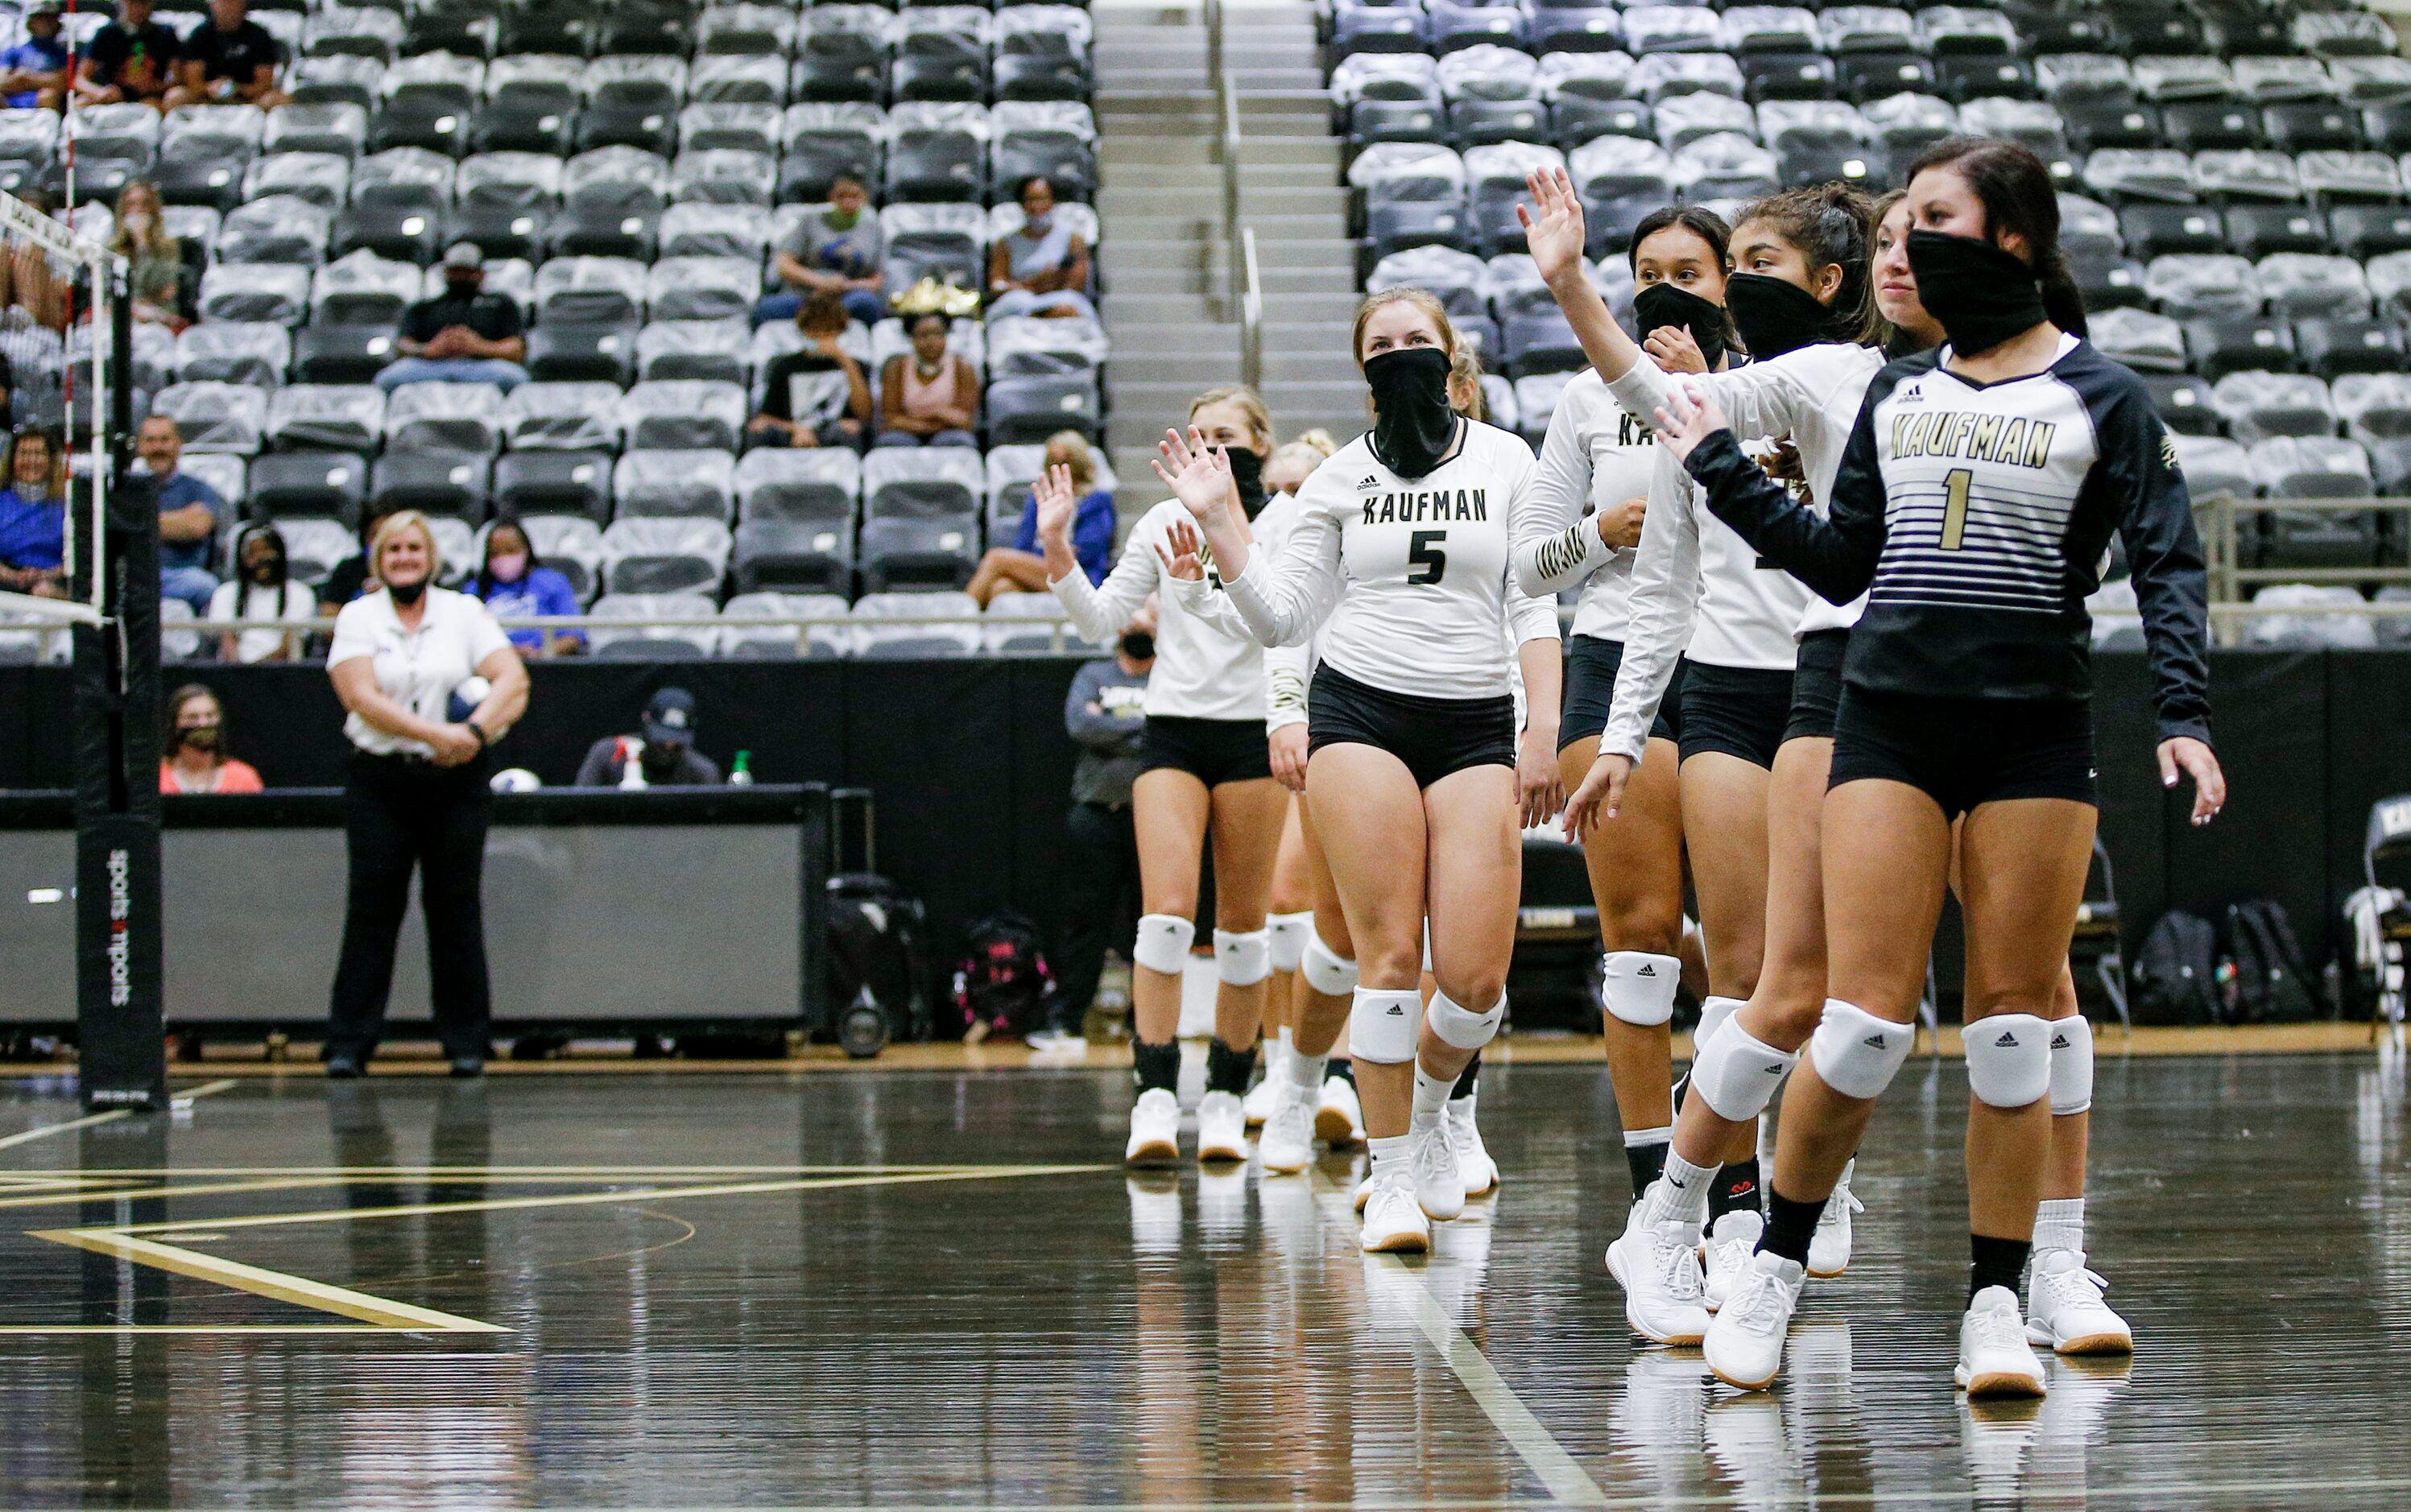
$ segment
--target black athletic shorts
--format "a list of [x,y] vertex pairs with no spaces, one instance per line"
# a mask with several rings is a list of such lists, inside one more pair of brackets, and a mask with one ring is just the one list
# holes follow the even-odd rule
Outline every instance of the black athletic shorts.
[[1851,632],[1846,628],[1816,631],[1799,640],[1790,715],[1783,733],[1784,741],[1805,737],[1833,738],[1842,690],[1842,671]]
[[[1623,654],[1623,642],[1578,634],[1571,637],[1558,745],[1561,751],[1578,740],[1601,735],[1611,715],[1614,691]],[[1679,741],[1679,708],[1688,662],[1678,659],[1649,731],[1649,738]]]
[[1271,778],[1265,726],[1261,720],[1227,720],[1147,716],[1142,744],[1142,773],[1168,767],[1194,775],[1209,790],[1223,783]]
[[1683,761],[1704,752],[1727,753],[1771,770],[1775,754],[1784,736],[1791,703],[1793,674],[1789,670],[1737,668],[1692,662],[1683,684],[1679,740]]
[[1952,819],[1986,802],[2033,798],[2060,798],[2097,806],[2090,700],[1949,698],[1879,692],[1846,685],[1837,717],[1830,787],[1871,778],[1899,781],[1924,791]]
[[1341,674],[1325,662],[1314,674],[1308,699],[1309,755],[1334,744],[1366,744],[1393,753],[1406,764],[1420,788],[1426,788],[1456,771],[1483,765],[1516,765],[1516,730],[1512,698],[1441,699],[1399,694],[1379,690]]

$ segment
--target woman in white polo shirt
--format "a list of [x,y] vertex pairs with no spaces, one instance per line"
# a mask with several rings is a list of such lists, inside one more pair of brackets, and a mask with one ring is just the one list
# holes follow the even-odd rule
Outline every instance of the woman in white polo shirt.
[[[415,865],[422,870],[433,1017],[456,1077],[479,1076],[489,1043],[490,997],[480,893],[489,802],[487,749],[524,713],[530,691],[527,672],[490,612],[476,599],[434,586],[441,560],[426,516],[404,510],[383,520],[371,540],[367,563],[381,590],[346,603],[336,617],[328,669],[347,715],[343,732],[354,746],[346,786],[348,896],[340,963],[332,987],[326,1064],[330,1078],[358,1077],[381,1037],[396,948]],[[488,685],[462,719],[455,717],[455,698],[474,677]]]

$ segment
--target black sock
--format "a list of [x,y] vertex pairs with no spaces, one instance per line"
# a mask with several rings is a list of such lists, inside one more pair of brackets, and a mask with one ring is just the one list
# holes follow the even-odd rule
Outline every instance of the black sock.
[[1246,1093],[1257,1057],[1253,1045],[1243,1051],[1234,1049],[1218,1037],[1209,1043],[1206,1066],[1206,1090],[1242,1094]]
[[2023,1274],[2032,1247],[2030,1241],[1991,1237],[1980,1234],[1971,1234],[1971,1268],[1968,1298],[1972,1301],[1977,1293],[1989,1287],[2002,1287],[2015,1293],[2019,1290]]
[[1722,1165],[1710,1189],[1708,1208],[1708,1224],[1711,1228],[1721,1216],[1732,1211],[1760,1211],[1761,1176],[1759,1160],[1754,1156],[1746,1160]]
[[1625,1146],[1625,1152],[1630,1170],[1635,1198],[1643,1196],[1648,1187],[1662,1172],[1671,1142],[1662,1141],[1655,1143]]
[[1451,1093],[1451,1101],[1474,1096],[1477,1090],[1482,1059],[1478,1051],[1458,1078]]
[[1828,1200],[1797,1201],[1785,1198],[1777,1189],[1767,1188],[1769,1212],[1765,1229],[1759,1246],[1760,1250],[1774,1253],[1805,1266],[1811,1239]]
[[1343,1055],[1333,1055],[1326,1060],[1326,1080],[1335,1078],[1354,1086],[1352,1059]]
[[1151,1044],[1133,1039],[1132,1045],[1134,1079],[1140,1094],[1156,1089],[1176,1091],[1180,1055],[1177,1040],[1157,1044]]

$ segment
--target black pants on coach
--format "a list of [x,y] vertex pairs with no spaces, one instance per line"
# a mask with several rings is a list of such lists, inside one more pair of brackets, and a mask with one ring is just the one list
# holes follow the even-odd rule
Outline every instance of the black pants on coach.
[[448,769],[404,758],[353,753],[344,792],[349,888],[340,962],[331,990],[328,1054],[371,1054],[382,1037],[400,930],[406,911],[414,868],[421,878],[434,1024],[448,1056],[485,1055],[490,1042],[490,994],[483,930],[481,883],[490,799],[485,758]]
[[1073,850],[1073,866],[1065,886],[1066,921],[1057,968],[1057,996],[1054,1010],[1058,1027],[1075,1029],[1094,999],[1105,952],[1117,938],[1127,942],[1133,935],[1141,890],[1132,807],[1076,802],[1066,821]]

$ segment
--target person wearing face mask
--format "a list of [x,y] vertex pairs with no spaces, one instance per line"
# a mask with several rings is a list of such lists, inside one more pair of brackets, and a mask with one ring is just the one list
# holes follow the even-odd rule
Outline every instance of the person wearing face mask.
[[1293,495],[1316,468],[1337,450],[1337,443],[1325,432],[1316,429],[1277,449],[1264,465],[1264,479],[1267,495]]
[[723,779],[718,764],[693,749],[696,729],[696,703],[691,691],[675,687],[659,690],[647,704],[637,734],[600,737],[590,748],[580,766],[576,785],[582,787],[638,788],[719,785]]
[[[344,790],[349,882],[340,959],[330,992],[329,1035],[322,1053],[329,1078],[358,1078],[382,1036],[397,942],[416,870],[420,874],[434,1023],[456,1078],[482,1076],[490,1041],[490,991],[483,933],[481,882],[490,803],[488,749],[524,714],[530,696],[528,672],[490,611],[473,597],[435,586],[442,563],[427,516],[404,509],[385,517],[369,544],[369,567],[380,589],[346,603],[336,616],[328,663],[352,747]],[[482,678],[487,691],[461,718],[454,706]]]
[[157,191],[148,181],[133,180],[121,190],[115,209],[114,250],[127,259],[135,318],[181,329],[189,320],[192,286],[197,274],[186,261],[183,242],[166,229]]
[[1020,226],[995,241],[989,257],[987,317],[1020,315],[1095,318],[1096,312],[1086,292],[1089,279],[1089,254],[1085,240],[1056,210],[1057,198],[1051,183],[1045,177],[1032,177],[1022,183],[1016,196],[1024,216]]
[[[1182,978],[1194,937],[1202,852],[1213,847],[1216,911],[1212,938],[1217,972],[1216,1027],[1198,1118],[1200,1161],[1227,1164],[1248,1158],[1242,1098],[1251,1077],[1271,964],[1266,906],[1288,794],[1272,775],[1264,725],[1265,662],[1258,643],[1208,623],[1176,596],[1162,595],[1155,640],[1157,658],[1147,690],[1143,770],[1133,784],[1132,807],[1145,906],[1133,949],[1133,1058],[1136,1090],[1125,1158],[1133,1165],[1164,1165],[1178,1159],[1178,1026]],[[1180,501],[1160,502],[1133,525],[1118,564],[1101,585],[1091,585],[1073,551],[1070,532],[1078,500],[1068,468],[1057,467],[1037,482],[1032,497],[1049,585],[1081,635],[1099,642],[1114,636],[1160,589],[1195,534]],[[1191,426],[1232,455],[1222,475],[1243,520],[1263,511],[1262,464],[1273,446],[1270,416],[1253,390],[1229,385],[1198,395],[1188,413]]]
[[[1942,348],[1888,365],[1868,387],[1824,516],[1804,507],[1742,462],[1722,412],[1707,390],[1673,396],[1659,431],[1719,516],[1837,604],[1866,595],[1846,655],[1822,825],[1830,967],[1827,1002],[1786,1100],[1766,1230],[1746,1280],[1706,1332],[1706,1363],[1728,1383],[1753,1389],[1775,1379],[1804,1272],[1805,1241],[1908,1047],[1942,894],[1955,858],[1967,934],[1969,1276],[1954,1381],[1971,1395],[2041,1396],[2046,1388],[2032,1343],[2071,1352],[2126,1342],[2065,1335],[2059,1321],[2101,1316],[2072,1236],[2038,1227],[2060,1114],[2090,1099],[2089,1043],[2055,1030],[2050,1017],[2090,862],[2097,817],[2086,599],[2114,531],[2125,543],[2149,641],[2163,786],[2194,783],[2193,823],[2209,823],[2225,800],[2224,776],[2209,743],[2204,564],[2175,450],[2141,380],[2082,341],[2083,313],[2058,244],[2059,207],[2050,171],[2024,146],[1954,138],[1928,148],[1908,169],[1907,257],[1919,301],[1948,337]],[[2020,1317],[2016,1291],[2031,1253],[2048,1240],[2053,1268],[2037,1276],[2037,1316]]]
[[[541,563],[523,526],[508,518],[496,521],[488,531],[482,565],[464,587],[467,593],[484,603],[497,618],[575,616],[581,610],[577,592],[564,574]],[[512,643],[524,655],[574,653],[584,649],[588,641],[583,631],[522,628],[506,632]]]
[[516,298],[484,292],[484,254],[475,242],[461,241],[448,248],[442,260],[445,293],[408,306],[403,313],[396,344],[399,356],[375,375],[375,385],[388,392],[404,385],[429,381],[497,385],[505,392],[527,381],[525,320]]
[[752,316],[754,327],[793,318],[804,298],[816,291],[838,295],[851,318],[874,326],[888,313],[882,296],[884,236],[879,212],[869,206],[869,190],[859,179],[840,173],[830,182],[827,206],[805,213],[776,250],[773,269],[785,290],[760,299]]
[[[237,535],[233,550],[235,574],[217,587],[202,618],[217,622],[297,620],[314,618],[317,601],[307,586],[291,578],[285,540],[272,525],[248,527]],[[289,630],[264,628],[225,632],[220,637],[220,658],[244,663],[289,661],[296,656],[300,636]]]
[[[1097,486],[1097,463],[1094,451],[1081,432],[1066,429],[1048,438],[1041,458],[1042,475],[1059,467],[1066,468],[1078,499],[1069,538],[1081,570],[1092,584],[1102,584],[1112,564],[1112,548],[1118,519],[1113,490]],[[1047,570],[1038,536],[1035,493],[1025,506],[1012,546],[993,546],[985,553],[966,589],[984,609],[1001,592],[1047,592]]]
[[1080,1040],[1081,1025],[1095,996],[1107,947],[1137,916],[1141,899],[1139,857],[1132,816],[1132,787],[1144,767],[1145,700],[1156,652],[1154,608],[1145,606],[1118,638],[1114,656],[1087,662],[1076,672],[1064,702],[1065,731],[1078,748],[1066,830],[1074,854],[1060,949],[1053,957],[1059,973],[1042,1028],[1029,1037],[1033,1049],[1068,1047]]
[[0,491],[0,589],[49,597],[64,596],[66,577],[64,565],[66,514],[62,460],[54,438],[42,430],[21,431],[9,448],[7,469],[7,487]]
[[[1359,1243],[1366,1252],[1425,1251],[1432,1227],[1463,1212],[1466,1187],[1446,1127],[1446,1105],[1459,1076],[1502,1024],[1520,882],[1520,827],[1554,813],[1561,663],[1555,604],[1518,589],[1511,563],[1554,529],[1528,498],[1533,454],[1517,436],[1456,414],[1448,389],[1458,341],[1442,305],[1423,290],[1393,288],[1360,302],[1352,342],[1369,391],[1375,426],[1318,469],[1296,496],[1297,519],[1277,554],[1260,549],[1234,499],[1232,459],[1204,433],[1167,434],[1157,467],[1203,531],[1220,586],[1241,620],[1264,646],[1318,644],[1321,661],[1308,692],[1305,793],[1350,926],[1359,971],[1347,1028],[1373,1162]],[[1418,989],[1427,921],[1437,990],[1426,1009]],[[1519,737],[1513,683],[1519,662],[1528,710]]]
[[227,753],[223,708],[208,685],[194,683],[177,688],[165,702],[166,714],[160,778],[161,793],[258,794],[265,789],[257,769]]
[[880,429],[875,443],[880,446],[939,445],[974,447],[981,386],[977,371],[966,358],[949,350],[949,324],[944,316],[933,313],[915,316],[911,324],[912,351],[888,358],[881,375]]
[[[1654,467],[1623,662],[1597,757],[1566,811],[1571,833],[1619,813],[1678,652],[1691,664],[1680,693],[1683,821],[1706,940],[1709,989],[1683,1103],[1698,1089],[1717,1117],[1685,1116],[1662,1163],[1670,1177],[1636,1200],[1610,1264],[1625,1280],[1629,1317],[1650,1337],[1692,1339],[1732,1289],[1765,1223],[1757,1127],[1778,1081],[1791,1027],[1774,1017],[1822,979],[1822,926],[1816,869],[1816,749],[1798,740],[1813,734],[1798,671],[1817,633],[1847,620],[1700,508],[1691,482],[1663,455]],[[1867,280],[1872,205],[1846,185],[1823,185],[1751,201],[1734,225],[1725,303],[1751,360],[1694,380],[1729,394],[1770,469],[1790,458],[1807,496],[1822,501],[1864,385],[1884,360]],[[1629,418],[1648,418],[1672,380],[1657,358],[1684,345],[1658,332],[1636,346],[1564,264],[1582,210],[1558,179],[1536,179],[1530,240],[1610,396]],[[1849,1263],[1851,1199],[1846,1185],[1813,1257],[1817,1275],[1838,1275]],[[1707,1227],[1707,1272],[1696,1287],[1681,1260]],[[1756,1003],[1740,1038],[1720,1041],[1745,1003]],[[1791,1011],[1803,1038],[1813,1026],[1813,1004]],[[1741,937],[1732,927],[1735,893],[1743,903]],[[1725,1076],[1731,1066],[1756,1066],[1754,1075]]]

